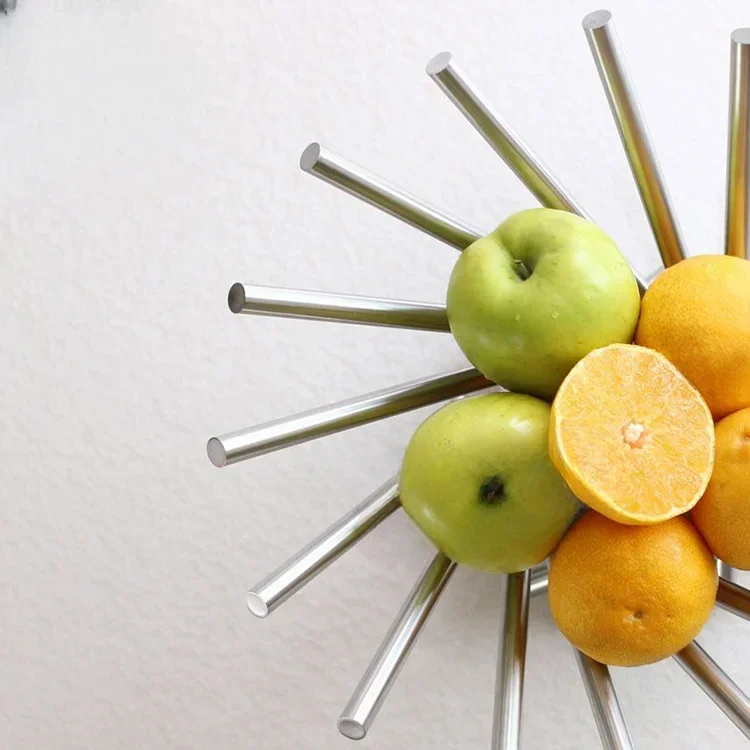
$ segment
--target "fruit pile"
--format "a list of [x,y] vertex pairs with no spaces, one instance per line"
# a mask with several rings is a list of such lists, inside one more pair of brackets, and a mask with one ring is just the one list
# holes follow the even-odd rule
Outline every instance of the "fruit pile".
[[518,212],[460,254],[446,292],[450,329],[466,357],[490,380],[508,390],[455,401],[430,416],[415,432],[404,454],[400,488],[403,507],[429,538],[455,562],[488,571],[518,572],[549,558],[549,598],[553,618],[568,640],[587,655],[605,664],[631,666],[651,663],[678,652],[698,634],[713,608],[717,587],[716,557],[740,569],[750,569],[750,262],[720,255],[692,257],[664,271],[641,298],[633,273],[612,240],[596,225],[572,214],[547,208]]

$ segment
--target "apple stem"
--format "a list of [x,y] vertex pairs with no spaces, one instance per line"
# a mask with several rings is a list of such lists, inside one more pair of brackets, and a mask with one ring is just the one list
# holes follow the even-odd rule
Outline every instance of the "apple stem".
[[514,269],[516,273],[521,280],[527,280],[531,275],[531,271],[522,260],[514,259]]

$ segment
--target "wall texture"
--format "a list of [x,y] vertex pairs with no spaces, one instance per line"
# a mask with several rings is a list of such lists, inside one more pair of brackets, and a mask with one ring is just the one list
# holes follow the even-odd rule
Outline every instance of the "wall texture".
[[[345,748],[334,721],[431,550],[398,514],[265,622],[253,619],[244,608],[243,591],[393,473],[410,432],[425,413],[411,414],[222,470],[208,464],[204,441],[216,434],[459,365],[463,359],[448,336],[231,316],[225,293],[234,280],[440,301],[455,252],[300,173],[296,160],[314,138],[483,228],[535,202],[423,73],[426,59],[446,48],[646,274],[658,259],[579,25],[592,6],[581,0],[470,3],[135,0],[20,0],[15,14],[0,18],[1,481],[0,534],[0,746],[4,750]],[[729,33],[749,21],[745,2],[616,0],[610,3],[692,253],[715,252],[721,248]],[[460,570],[448,589],[365,743],[374,750],[488,747],[502,579]],[[614,674],[636,744],[642,750],[745,746],[740,735],[674,662]],[[532,603],[524,732],[526,750],[596,748],[598,740],[570,650],[556,632],[544,600]],[[740,683],[750,690],[750,628],[719,612],[707,626],[702,643]]]

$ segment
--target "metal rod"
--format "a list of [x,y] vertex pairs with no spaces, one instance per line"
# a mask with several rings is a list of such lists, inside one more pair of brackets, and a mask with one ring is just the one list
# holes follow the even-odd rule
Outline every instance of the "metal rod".
[[721,560],[717,560],[717,569],[719,576],[723,578],[728,581],[735,581],[735,570],[729,565]]
[[207,445],[208,458],[218,468],[308,441],[489,387],[493,386],[474,367],[439,375],[426,377],[253,427],[210,438]]
[[620,708],[618,699],[607,666],[596,661],[578,650],[574,649],[580,672],[582,678],[604,750],[632,750],[633,744],[626,724]]
[[246,597],[247,606],[251,613],[262,618],[272,612],[354,545],[400,506],[398,480],[397,475],[379,488],[262,581],[247,592]]
[[584,216],[584,211],[567,190],[491,106],[455,64],[451,52],[441,52],[427,63],[426,72],[526,186],[543,206],[568,211]]
[[[569,211],[590,220],[588,215],[562,184],[490,105],[453,61],[452,53],[444,52],[437,55],[428,62],[426,72],[492,147],[539,201],[545,207]],[[634,272],[641,292],[645,292],[647,285],[642,277]]]
[[730,74],[730,100],[727,169],[726,223],[725,236],[725,252],[729,255],[750,259],[750,192],[748,188],[748,177],[750,170],[750,150],[749,146],[750,120],[750,28],[740,28],[731,33]]
[[546,593],[548,589],[548,574],[547,565],[546,562],[532,568],[530,572],[530,596],[533,597]]
[[697,642],[693,642],[676,654],[674,658],[710,698],[746,737],[750,739],[750,700],[722,669],[702,648]]
[[661,170],[636,98],[635,93],[625,68],[611,24],[611,13],[605,9],[588,14],[583,21],[583,27],[629,162],[665,267],[673,265],[686,257],[683,243]]
[[238,283],[232,284],[228,296],[228,306],[232,312],[253,315],[316,320],[435,331],[450,331],[445,306],[436,304],[331,293]]
[[300,158],[300,166],[302,170],[323,180],[446,243],[462,250],[485,234],[477,229],[433,206],[418,199],[405,191],[320,145],[314,141],[306,147]]
[[721,578],[719,580],[716,600],[717,606],[735,615],[750,621],[750,590],[734,582]]
[[497,664],[491,750],[520,750],[523,691],[528,625],[528,618],[531,572],[527,570],[522,572],[507,575],[504,620],[500,634]]
[[400,611],[338,720],[338,729],[346,737],[352,739],[363,739],[382,705],[400,670],[403,666],[427,619],[455,568],[455,564],[439,552],[425,569]]

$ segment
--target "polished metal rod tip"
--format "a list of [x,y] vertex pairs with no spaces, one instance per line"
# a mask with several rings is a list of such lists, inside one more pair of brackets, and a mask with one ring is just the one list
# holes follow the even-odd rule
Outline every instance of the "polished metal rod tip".
[[721,560],[717,560],[717,571],[719,576],[724,579],[728,581],[735,581],[735,570],[729,565]]
[[448,51],[444,51],[439,53],[429,60],[426,65],[425,72],[431,77],[439,74],[445,71],[450,66],[452,59],[452,53]]
[[213,464],[217,467],[224,467],[227,463],[227,453],[221,438],[213,437],[209,439],[207,446],[207,454],[212,464]]
[[426,68],[427,73],[526,186],[544,206],[568,211],[581,215],[585,215],[582,209],[565,188],[483,97],[454,62],[450,52],[442,52],[428,62]]
[[619,705],[618,699],[607,666],[596,661],[578,650],[574,649],[580,672],[604,750],[633,750],[633,745],[629,732]]
[[363,723],[350,718],[340,717],[337,721],[337,727],[340,733],[345,737],[352,740],[361,740],[366,736],[367,730]]
[[207,445],[208,457],[215,466],[221,467],[235,463],[412,410],[491,387],[492,383],[485,379],[474,367],[424,378],[377,391],[289,417],[211,438]]
[[228,306],[231,312],[236,314],[245,312],[247,297],[246,288],[244,284],[238,282],[232,285],[229,290],[227,300]]
[[269,607],[260,595],[253,591],[248,591],[246,594],[246,604],[250,612],[258,618],[265,618],[269,613]]
[[532,572],[528,570],[511,574],[507,577],[504,620],[500,634],[496,672],[496,681],[491,750],[519,750],[521,737],[521,723],[528,623],[529,596]]
[[338,730],[347,738],[356,740],[364,738],[408,656],[429,616],[455,568],[455,564],[439,552],[425,569],[400,611],[338,720]]
[[584,29],[593,30],[602,28],[608,24],[612,17],[611,12],[605,9],[602,9],[591,12],[585,16],[582,22]]
[[750,701],[744,693],[706,652],[702,648],[697,642],[692,642],[673,657],[720,709],[737,727],[750,740]]
[[750,620],[750,590],[734,582],[721,578],[720,577],[718,586],[716,602],[717,606],[731,613],[744,619]]
[[300,159],[301,169],[426,233],[458,249],[462,250],[484,235],[485,233],[418,198],[356,164],[314,142],[305,148]]
[[530,596],[534,597],[548,592],[548,571],[546,562],[531,569],[530,588]]
[[741,28],[731,33],[730,72],[730,98],[727,157],[725,243],[725,254],[750,259],[750,190],[748,184],[750,166],[750,28]]
[[611,23],[611,14],[605,10],[600,10],[586,16],[583,21],[584,30],[613,116],[665,267],[675,264],[686,257],[684,246],[660,167],[620,52]]
[[316,142],[310,142],[304,149],[301,155],[299,164],[301,169],[307,173],[311,173],[321,157],[321,152],[322,148],[320,143]]
[[257,617],[262,618],[272,612],[359,541],[400,506],[397,475],[384,484],[262,581],[247,592],[246,601],[249,611]]
[[739,45],[745,45],[750,46],[750,28],[739,28],[734,30],[731,34],[731,40]]
[[237,282],[229,289],[228,305],[231,312],[252,315],[314,320],[399,328],[445,332],[450,330],[445,306],[428,303],[359,296],[246,284]]

